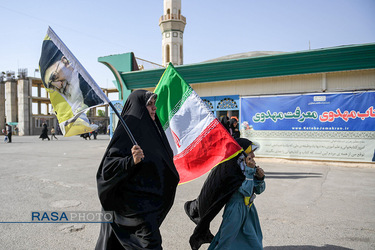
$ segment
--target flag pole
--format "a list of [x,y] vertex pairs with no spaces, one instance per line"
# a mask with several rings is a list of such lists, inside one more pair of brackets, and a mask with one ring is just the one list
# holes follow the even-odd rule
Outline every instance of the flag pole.
[[112,108],[119,119],[119,120],[123,126],[128,135],[131,140],[133,144],[134,145],[138,145],[135,139],[130,130],[126,124],[124,120],[121,116],[118,111],[112,103],[112,102],[108,101],[110,102],[108,102],[111,108]]

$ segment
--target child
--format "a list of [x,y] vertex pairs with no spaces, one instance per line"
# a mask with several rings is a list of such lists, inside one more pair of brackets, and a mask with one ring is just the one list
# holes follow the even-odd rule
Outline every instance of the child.
[[241,187],[234,193],[226,205],[224,210],[222,223],[218,232],[207,250],[226,249],[263,249],[262,240],[263,237],[256,208],[253,202],[255,195],[254,193],[259,194],[265,190],[264,173],[263,169],[256,167],[256,164],[253,158],[255,157],[254,152],[258,146],[254,144],[250,141],[244,138],[240,138],[236,140],[243,148],[248,155],[246,158],[242,156],[237,160],[242,169],[246,178],[243,182]]
[[51,129],[51,139],[52,141],[54,137],[57,141],[58,139],[55,135],[55,130],[53,126]]
[[6,130],[4,129],[2,129],[2,133],[5,135],[4,140],[5,143],[9,142],[8,141],[8,137],[6,133]]

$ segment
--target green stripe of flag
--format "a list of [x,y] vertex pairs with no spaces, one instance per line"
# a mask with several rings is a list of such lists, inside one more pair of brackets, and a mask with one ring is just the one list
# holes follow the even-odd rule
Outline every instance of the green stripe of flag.
[[192,89],[177,72],[171,63],[170,63],[165,71],[158,84],[154,92],[158,95],[158,97],[155,104],[157,108],[157,114],[162,125],[165,131],[169,126],[169,122],[171,119],[180,108],[188,97],[192,94]]

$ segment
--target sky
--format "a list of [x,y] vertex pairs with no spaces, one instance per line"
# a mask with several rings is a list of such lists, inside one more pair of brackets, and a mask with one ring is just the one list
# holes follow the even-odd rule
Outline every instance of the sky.
[[[227,55],[253,51],[276,51],[291,52],[333,47],[345,45],[375,43],[375,0],[206,0],[182,0],[181,12],[187,19],[184,35],[184,64],[193,64]],[[29,76],[41,76],[34,70],[38,68],[42,42],[49,26],[53,29],[99,85],[104,88],[114,88],[113,82],[115,78],[109,69],[98,61],[98,57],[133,52],[137,57],[160,64],[162,63],[162,37],[159,25],[159,19],[163,14],[163,0],[67,0],[63,1],[21,0],[0,0],[0,21],[2,29],[0,37],[0,71],[17,71],[21,68],[27,68]]]

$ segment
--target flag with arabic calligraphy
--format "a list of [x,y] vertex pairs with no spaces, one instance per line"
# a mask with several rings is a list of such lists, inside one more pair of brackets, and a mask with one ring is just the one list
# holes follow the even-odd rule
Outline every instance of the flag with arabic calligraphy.
[[169,64],[158,84],[154,92],[158,95],[156,103],[157,109],[157,114],[167,136],[174,153],[174,162],[180,177],[180,183],[185,183],[197,178],[206,173],[218,164],[234,157],[240,153],[242,149],[212,113],[197,94],[184,80],[175,69],[172,64]]
[[75,57],[53,30],[49,27],[46,36],[43,41],[41,55],[39,64],[42,82],[50,98],[54,113],[57,117],[60,128],[64,136],[71,136],[90,132],[96,129],[98,125],[91,125],[85,113],[90,108],[110,103],[107,97],[85,69]]

